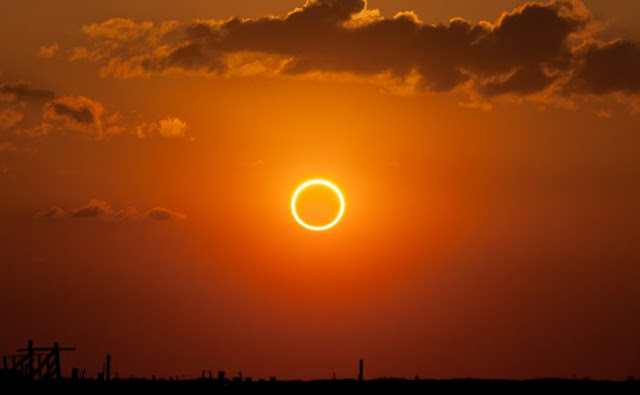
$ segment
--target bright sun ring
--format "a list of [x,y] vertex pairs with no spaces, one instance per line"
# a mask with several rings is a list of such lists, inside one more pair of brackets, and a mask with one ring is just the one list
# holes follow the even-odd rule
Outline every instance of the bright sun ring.
[[[320,179],[314,179],[305,182],[298,187],[294,193],[291,200],[291,210],[295,219],[299,224],[307,229],[314,231],[323,231],[329,229],[338,223],[342,217],[345,209],[345,201],[341,192],[337,186],[328,181]],[[329,188],[338,196],[340,203],[340,209],[337,215],[333,220],[333,221],[325,225],[317,226],[310,225],[304,222],[299,216],[296,209],[296,202],[299,195],[303,190],[310,186],[314,186],[315,185],[321,185]]]

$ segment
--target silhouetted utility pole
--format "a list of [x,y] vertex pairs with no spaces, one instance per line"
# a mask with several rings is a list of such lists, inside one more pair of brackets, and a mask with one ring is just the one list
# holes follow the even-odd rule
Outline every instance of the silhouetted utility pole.
[[21,349],[17,350],[20,352],[21,351],[26,352],[26,363],[24,367],[24,372],[25,376],[32,378],[33,378],[34,374],[33,375],[34,367],[34,351],[33,342],[32,340],[28,340],[28,347],[25,349]]
[[359,361],[359,368],[358,381],[363,381],[363,361],[361,358]]

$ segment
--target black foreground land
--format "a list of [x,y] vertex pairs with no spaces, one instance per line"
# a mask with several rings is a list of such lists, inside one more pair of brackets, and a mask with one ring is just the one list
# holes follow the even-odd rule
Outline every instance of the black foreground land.
[[16,380],[0,381],[0,392],[4,393],[8,390],[22,390],[65,391],[62,393],[91,393],[91,391],[145,391],[140,393],[155,393],[161,391],[167,391],[172,393],[241,394],[371,394],[472,394],[476,393],[499,394],[547,394],[552,393],[575,394],[640,394],[640,380],[612,381],[552,379],[517,380],[491,380],[469,379],[437,380],[425,379],[421,380],[383,379],[359,381],[355,380],[282,381],[224,381],[200,379],[194,380],[161,380],[125,379],[107,381],[89,380],[72,380],[62,379],[53,381],[30,381]]

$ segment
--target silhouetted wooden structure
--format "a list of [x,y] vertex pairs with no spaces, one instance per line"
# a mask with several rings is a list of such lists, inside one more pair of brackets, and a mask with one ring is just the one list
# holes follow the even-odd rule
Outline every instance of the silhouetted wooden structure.
[[61,372],[60,351],[74,351],[76,348],[68,347],[60,347],[58,343],[54,343],[52,347],[33,347],[33,340],[29,340],[26,348],[17,349],[18,354],[3,357],[3,369],[12,372],[13,375],[29,380],[48,380],[61,378]]

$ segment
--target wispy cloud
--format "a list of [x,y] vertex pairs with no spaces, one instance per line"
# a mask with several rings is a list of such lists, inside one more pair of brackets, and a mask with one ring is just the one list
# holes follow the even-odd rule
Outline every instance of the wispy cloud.
[[16,134],[28,136],[41,136],[53,134],[80,134],[88,137],[93,140],[107,141],[112,137],[118,135],[130,135],[142,138],[155,136],[163,138],[186,138],[188,127],[187,122],[177,117],[168,117],[155,121],[140,121],[124,116],[119,112],[109,110],[103,103],[88,97],[77,95],[56,96],[52,91],[32,88],[26,81],[7,83],[0,83],[0,129],[12,131]]
[[186,122],[176,117],[168,117],[157,122],[145,123],[140,124],[136,129],[136,135],[140,138],[145,138],[153,136],[157,136],[169,138],[176,138],[185,137],[188,127]]
[[54,43],[48,46],[40,46],[38,50],[38,56],[42,58],[51,58],[55,56],[58,52],[60,47],[58,43]]

